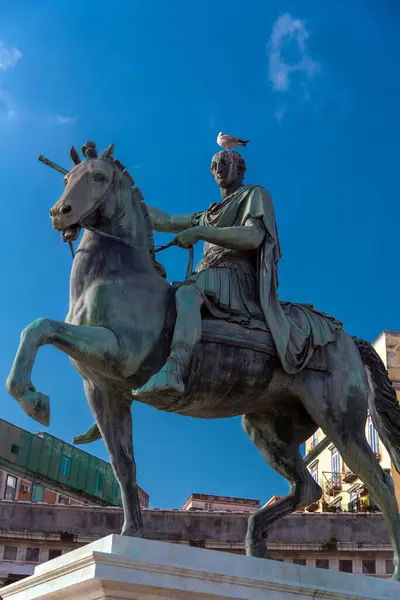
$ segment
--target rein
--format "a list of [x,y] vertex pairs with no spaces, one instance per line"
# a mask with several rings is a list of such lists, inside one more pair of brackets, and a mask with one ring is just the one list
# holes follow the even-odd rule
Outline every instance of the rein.
[[[137,244],[133,244],[122,238],[106,233],[91,226],[85,225],[80,226],[94,233],[124,244],[132,248],[136,248],[139,246]],[[188,248],[189,253],[188,262],[185,279],[187,279],[191,275],[193,271],[194,259],[194,249],[193,245]],[[160,246],[154,250],[154,253],[160,252],[176,245],[175,241],[170,242],[170,243]],[[75,254],[74,249],[72,242],[69,242],[70,247],[73,259],[75,258]],[[142,247],[148,247],[147,245]]]

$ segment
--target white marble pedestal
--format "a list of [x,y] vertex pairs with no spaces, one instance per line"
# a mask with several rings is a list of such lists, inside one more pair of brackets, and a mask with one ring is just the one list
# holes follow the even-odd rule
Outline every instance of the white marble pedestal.
[[2,600],[143,600],[210,600],[225,599],[272,600],[356,600],[400,600],[400,583],[374,578],[300,566],[287,563],[245,557],[228,553],[198,549],[179,545],[111,535],[36,567],[34,575],[1,589],[0,593]]

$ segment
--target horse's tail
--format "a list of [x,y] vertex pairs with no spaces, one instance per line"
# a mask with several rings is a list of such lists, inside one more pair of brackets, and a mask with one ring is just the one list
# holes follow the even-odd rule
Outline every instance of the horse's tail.
[[368,405],[373,423],[380,437],[388,452],[397,471],[400,473],[400,406],[394,389],[383,362],[376,351],[371,344],[363,340],[357,338],[353,338],[361,356],[363,363],[366,368],[371,388],[373,393],[369,393]]

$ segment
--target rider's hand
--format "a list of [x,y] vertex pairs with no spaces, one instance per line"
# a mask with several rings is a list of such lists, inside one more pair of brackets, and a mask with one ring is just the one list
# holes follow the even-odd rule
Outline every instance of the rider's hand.
[[174,244],[182,248],[188,248],[192,246],[198,242],[200,238],[200,233],[202,227],[197,226],[187,229],[178,234],[173,240]]

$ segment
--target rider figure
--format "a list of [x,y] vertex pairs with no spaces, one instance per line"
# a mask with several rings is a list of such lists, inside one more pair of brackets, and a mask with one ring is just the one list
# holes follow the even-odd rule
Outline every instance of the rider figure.
[[[201,213],[171,217],[159,210],[149,207],[153,228],[158,231],[179,232],[175,240],[178,246],[187,248],[201,240],[205,241],[203,258],[196,271],[176,292],[177,318],[169,358],[160,371],[151,377],[147,383],[136,391],[135,395],[141,396],[160,392],[178,395],[185,393],[183,379],[188,369],[195,346],[200,340],[202,331],[201,312],[205,304],[212,316],[240,323],[251,328],[266,329],[257,282],[258,250],[267,235],[273,236],[274,245],[272,275],[276,281],[276,263],[279,258],[279,247],[271,198],[264,188],[257,186],[244,186],[245,162],[239,153],[232,151],[221,151],[214,155],[211,165],[213,178],[221,190],[222,200]],[[268,232],[264,220],[268,212],[271,220]]]

